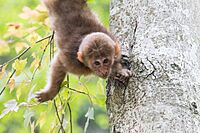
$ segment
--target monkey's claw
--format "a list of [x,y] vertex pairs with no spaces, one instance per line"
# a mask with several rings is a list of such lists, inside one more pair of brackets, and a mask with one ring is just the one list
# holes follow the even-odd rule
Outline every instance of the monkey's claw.
[[114,78],[114,79],[119,81],[123,83],[124,83],[128,82],[130,77],[132,76],[132,72],[130,70],[126,69],[122,69],[122,70],[118,72]]
[[41,103],[49,100],[51,100],[55,97],[52,97],[52,94],[50,92],[46,91],[40,91],[35,93],[35,97],[37,100],[37,101]]

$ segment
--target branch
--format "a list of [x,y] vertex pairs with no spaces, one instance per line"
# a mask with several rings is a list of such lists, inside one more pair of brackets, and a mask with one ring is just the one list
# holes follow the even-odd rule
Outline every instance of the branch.
[[[54,40],[52,40],[51,44],[50,44],[50,62],[54,56],[54,43],[53,44]],[[55,32],[53,31],[53,34],[55,34]],[[54,39],[54,38],[53,38]]]
[[[34,72],[34,73],[31,80],[32,81],[36,72],[39,68],[41,65],[44,54],[48,45],[51,44],[54,37],[55,32],[53,32],[52,35],[50,35],[36,42],[37,43],[38,43],[46,39],[50,38],[50,40],[44,50],[40,61],[38,66]],[[0,66],[0,69],[1,71],[1,67],[2,69],[4,65],[5,67],[5,65],[10,63],[18,59],[19,59],[32,48],[30,46],[27,48],[22,52],[18,55],[12,59],[6,62]],[[17,71],[15,70],[14,70],[11,75],[8,79],[5,86],[4,86],[0,92],[0,94],[1,96],[4,91],[5,91],[6,87],[15,73]]]
[[86,89],[89,100],[90,100],[91,106],[94,106],[92,100],[92,98],[90,96],[89,91],[87,87],[88,86],[86,86],[82,83],[81,83],[85,89]]
[[71,108],[69,102],[67,104],[69,112],[70,118],[70,133],[72,133],[72,126],[73,128],[72,123],[72,115]]
[[65,133],[65,131],[63,127],[63,123],[61,119],[60,118],[57,107],[56,102],[54,99],[54,105],[56,112],[57,117],[59,121],[61,128],[63,132],[64,133]]
[[[63,123],[64,119],[64,114],[62,114],[62,118],[61,123]],[[60,126],[58,133],[60,133],[60,131],[62,128]]]
[[2,65],[1,66],[1,67],[5,65],[10,63],[11,62],[21,58],[25,53],[29,51],[31,47],[29,47],[26,49],[21,53],[12,59],[8,61]]
[[6,87],[15,73],[17,71],[15,70],[14,70],[7,81],[5,86],[3,88],[0,93],[1,96],[4,91],[5,91]]
[[[44,55],[48,46],[52,43],[54,36],[54,32],[53,32],[50,39],[48,43],[45,47],[43,51],[42,55],[40,59],[39,64],[35,70],[34,71],[32,76],[31,81],[33,80],[37,71],[40,67],[43,60]],[[43,38],[42,40],[44,40]]]
[[37,43],[41,42],[47,39],[51,38],[52,35],[50,35],[37,41],[35,42]]
[[[8,61],[2,65],[1,66],[0,68],[6,65],[7,64],[9,64],[11,62],[21,58],[23,55],[29,51],[31,47],[29,47],[26,49],[21,53],[14,58]],[[4,91],[5,91],[6,87],[15,73],[17,71],[15,70],[14,70],[8,79],[5,85],[2,89],[0,93],[1,96]]]
[[88,96],[89,99],[92,106],[93,106],[93,103],[91,98],[89,94],[90,93],[88,93],[81,91],[71,88],[70,88],[66,86],[66,88],[67,88],[72,91],[82,94]]
[[90,101],[92,105],[92,101],[90,96],[89,93],[88,93],[81,91],[71,88],[70,87],[69,81],[70,83],[69,79],[69,75],[67,75],[67,82],[66,86],[63,86],[70,90],[74,92],[82,94],[88,96],[88,97],[90,100]]
[[81,91],[71,88],[65,87],[72,91],[82,94],[87,95],[87,96],[89,95],[85,92]]

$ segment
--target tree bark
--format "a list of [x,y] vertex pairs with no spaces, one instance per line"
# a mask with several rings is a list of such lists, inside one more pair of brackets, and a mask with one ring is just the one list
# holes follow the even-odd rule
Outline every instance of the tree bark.
[[111,30],[118,38],[122,45],[122,52],[129,61],[130,62],[131,70],[134,74],[127,87],[116,85],[112,79],[108,80],[107,89],[107,109],[110,125],[110,132],[113,133],[200,133],[200,68],[200,47],[199,43],[200,29],[200,1],[198,0],[111,0]]

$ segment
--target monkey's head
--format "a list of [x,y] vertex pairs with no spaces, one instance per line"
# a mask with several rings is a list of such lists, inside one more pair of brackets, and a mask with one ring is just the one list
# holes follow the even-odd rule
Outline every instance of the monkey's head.
[[88,67],[98,76],[102,78],[107,78],[111,72],[111,69],[115,59],[119,58],[120,56],[120,48],[119,44],[113,41],[109,36],[104,33],[99,32],[95,32],[90,34],[85,37],[84,38],[79,48],[77,55],[78,60]]

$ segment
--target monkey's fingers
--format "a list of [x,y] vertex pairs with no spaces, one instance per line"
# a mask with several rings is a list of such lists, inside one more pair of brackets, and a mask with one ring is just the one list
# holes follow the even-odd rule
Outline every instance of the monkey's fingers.
[[40,92],[36,92],[35,95],[35,99],[36,97],[37,101],[41,103],[47,101],[51,99],[48,98],[48,94],[44,92],[38,91]]
[[127,82],[132,75],[132,72],[130,70],[126,69],[123,69],[119,72],[118,72],[114,78],[115,80],[119,80],[119,81],[124,83]]

